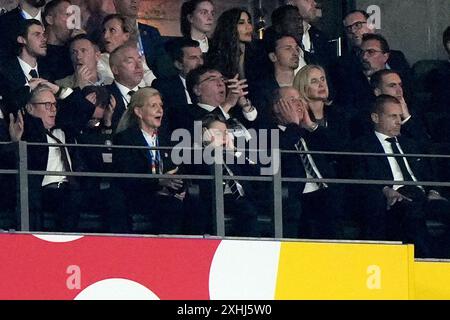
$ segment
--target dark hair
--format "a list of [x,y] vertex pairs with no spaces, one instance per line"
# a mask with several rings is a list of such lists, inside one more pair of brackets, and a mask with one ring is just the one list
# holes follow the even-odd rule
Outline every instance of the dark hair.
[[[17,35],[17,37],[22,36],[20,37],[26,38],[28,34],[30,27],[34,25],[42,26],[43,27],[42,23],[38,20],[36,19],[25,19],[27,20],[22,20],[19,24],[19,29]],[[16,46],[17,52],[18,56],[21,52],[24,45],[16,41],[17,47]]]
[[96,96],[96,106],[98,106],[104,109],[108,106],[110,97],[109,91],[107,90],[105,86],[97,86],[91,85],[84,87],[81,91],[83,96],[85,97],[89,94],[93,92],[95,92]]
[[280,25],[282,24],[284,19],[289,12],[292,11],[298,12],[298,8],[296,6],[292,5],[282,5],[274,10],[272,13],[271,17],[272,25],[277,26],[275,25]]
[[98,45],[92,38],[92,37],[86,34],[79,34],[72,38],[71,38],[68,44],[68,48],[71,48],[73,44],[77,41],[82,40],[86,40],[90,42],[94,47],[96,50],[100,50]]
[[197,98],[193,90],[196,85],[198,85],[200,77],[204,74],[208,72],[214,72],[219,70],[206,65],[202,65],[204,66],[200,66],[197,68],[192,70],[187,74],[186,79],[186,87],[189,94],[194,103],[198,102],[197,101]]
[[397,74],[400,78],[400,74],[397,72],[393,70],[389,69],[384,69],[376,72],[371,76],[370,83],[372,89],[380,88],[380,86],[383,80],[383,77],[388,75],[391,74]]
[[367,21],[370,17],[370,16],[366,11],[362,10],[352,10],[348,12],[345,16],[343,20],[344,21],[349,15],[353,14],[358,13],[362,14],[365,18]]
[[239,73],[239,58],[241,54],[241,51],[239,43],[239,36],[237,26],[242,13],[245,12],[251,20],[251,16],[247,9],[243,8],[232,8],[222,13],[218,19],[217,24],[212,39],[211,45],[207,57],[207,63],[216,68],[226,77],[230,78]]
[[387,103],[401,104],[399,100],[395,97],[389,95],[383,94],[376,97],[371,107],[371,113],[374,113],[379,114],[384,112],[384,108]]
[[443,35],[443,44],[445,49],[449,54],[450,52],[448,48],[447,49],[447,44],[450,40],[450,26],[448,26],[444,32]]
[[206,128],[209,129],[213,122],[220,122],[225,124],[228,128],[227,122],[224,116],[221,114],[213,112],[211,112],[204,116],[201,121],[202,121],[202,128]]
[[273,28],[269,28],[265,33],[263,41],[266,52],[268,54],[276,51],[277,44],[279,40],[285,37],[290,37],[294,39],[297,43],[299,45],[297,38],[293,35],[288,33],[280,33],[276,32]]
[[364,34],[362,38],[362,42],[373,40],[375,40],[379,42],[380,43],[380,47],[384,54],[390,52],[390,49],[387,41],[382,35],[378,34]]
[[190,38],[182,37],[184,38],[177,38],[166,43],[165,48],[172,61],[175,62],[175,61],[182,62],[182,61],[184,54],[183,49],[189,47],[199,47],[199,42],[195,41]]
[[191,24],[188,19],[188,15],[191,15],[196,9],[199,4],[203,2],[209,2],[212,4],[214,3],[210,0],[189,0],[185,2],[184,2],[181,7],[180,18],[180,30],[183,36],[186,37],[191,38]]
[[42,20],[45,27],[49,26],[46,20],[47,16],[54,13],[54,10],[62,3],[66,2],[70,4],[72,4],[71,0],[52,0],[45,5],[45,8],[42,15]]

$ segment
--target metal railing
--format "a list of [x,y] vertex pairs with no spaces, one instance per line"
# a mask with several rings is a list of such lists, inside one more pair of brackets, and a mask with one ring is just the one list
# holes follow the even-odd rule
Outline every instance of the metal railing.
[[[359,184],[392,185],[398,184],[399,181],[389,180],[332,179],[322,178],[324,179],[281,177],[281,154],[287,153],[306,154],[318,154],[348,156],[409,157],[435,158],[450,159],[450,155],[434,154],[395,154],[352,152],[314,151],[304,151],[280,150],[280,153],[273,153],[280,166],[272,176],[224,176],[221,163],[214,163],[214,175],[200,175],[176,174],[177,179],[186,180],[213,180],[213,206],[217,236],[225,236],[224,194],[223,187],[223,182],[229,180],[272,182],[274,234],[275,238],[283,238],[282,197],[282,186],[284,182],[320,182],[336,184]],[[32,143],[24,141],[16,142],[18,154],[17,169],[5,170],[0,170],[0,174],[17,174],[18,190],[17,207],[21,231],[30,231],[30,216],[28,192],[28,180],[29,175],[73,176],[86,177],[125,178],[156,179],[174,179],[174,174],[146,174],[106,172],[71,172],[36,170],[28,170],[28,146],[56,146],[51,143]],[[156,150],[172,150],[174,147],[161,147],[83,144],[62,144],[58,146],[89,148],[105,148],[109,149],[118,148]],[[450,182],[422,181],[401,181],[401,185],[414,185],[429,186],[450,187]],[[14,144],[14,142],[0,142],[0,146],[8,144]],[[192,151],[200,148],[191,148]],[[187,147],[181,150],[189,150]]]

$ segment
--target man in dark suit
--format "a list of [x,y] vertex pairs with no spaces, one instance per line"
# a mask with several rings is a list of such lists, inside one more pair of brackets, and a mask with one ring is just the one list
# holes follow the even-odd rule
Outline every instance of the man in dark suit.
[[41,71],[38,65],[38,58],[45,56],[47,51],[45,34],[43,25],[37,20],[29,19],[21,22],[19,28],[15,46],[18,53],[6,59],[0,69],[0,82],[2,85],[0,94],[6,102],[7,112],[14,112],[21,108],[23,108],[28,100],[31,91],[40,83],[44,81],[52,80],[48,75]]
[[110,61],[111,69],[115,79],[113,83],[107,86],[108,91],[113,95],[117,103],[112,122],[113,131],[117,126],[118,122],[125,111],[131,99],[131,96],[139,89],[138,84],[142,81],[144,72],[141,58],[137,48],[134,46],[126,44],[117,48],[110,54]]
[[178,38],[167,44],[169,54],[173,62],[174,67],[178,70],[178,74],[170,77],[158,78],[153,81],[152,86],[162,94],[166,111],[175,105],[180,106],[185,106],[192,103],[192,101],[186,87],[186,75],[192,70],[204,64],[203,54],[197,41],[187,38]]
[[220,72],[207,66],[201,66],[188,73],[186,81],[187,89],[193,101],[192,105],[185,106],[178,108],[169,109],[168,120],[171,131],[180,128],[188,129],[192,132],[194,128],[194,121],[199,120],[209,113],[213,111],[223,115],[226,119],[230,127],[236,129],[235,136],[239,133],[245,135],[244,129],[243,125],[254,122],[256,120],[258,113],[256,109],[246,97],[247,93],[245,87],[246,80],[238,80],[237,78],[225,80]]
[[[373,102],[370,87],[363,81],[364,77],[361,73],[363,69],[362,63],[361,50],[364,35],[371,35],[375,34],[375,27],[368,22],[369,16],[364,10],[353,10],[346,15],[343,21],[344,30],[347,37],[348,49],[343,51],[342,55],[337,62],[330,70],[330,75],[337,94],[335,101],[344,106],[357,109],[361,102],[358,96],[356,99],[352,94],[356,87],[358,91],[362,91],[358,95],[363,98],[363,102]],[[407,61],[404,54],[400,51],[396,50],[391,50],[384,38],[380,38],[374,37],[367,40],[375,40],[379,42],[376,46],[379,51],[381,46],[383,48],[386,60],[382,68],[393,69],[399,72],[405,82],[406,90],[408,93],[411,81],[411,72]],[[352,79],[351,84],[346,79]],[[373,70],[373,73],[378,70]]]
[[[51,143],[55,147],[45,146],[28,146],[28,169],[33,170],[44,170],[60,172],[78,171],[83,169],[82,161],[75,149],[59,146],[65,143],[75,143],[74,137],[70,136],[69,132],[57,126],[57,103],[51,87],[40,83],[32,92],[26,107],[26,112],[24,117],[19,113],[18,120],[14,122],[14,129],[10,131],[12,141],[24,140],[28,142]],[[77,231],[79,212],[80,192],[76,178],[63,175],[59,176],[43,175],[30,176],[28,185],[31,217],[31,230],[42,231],[44,227],[43,222],[43,212],[49,212],[55,214],[56,226],[49,227],[49,231]]]
[[402,108],[402,133],[405,137],[416,140],[416,142],[420,143],[425,147],[430,141],[430,137],[426,130],[422,120],[421,115],[410,108],[410,104],[405,100],[402,80],[399,73],[393,70],[384,69],[376,72],[371,77],[370,83],[376,97],[377,96],[384,94],[392,96],[396,98],[400,101]]
[[303,49],[316,57],[317,63],[326,68],[334,62],[336,58],[336,54],[330,45],[329,41],[329,37],[313,25],[316,22],[322,17],[321,5],[314,0],[295,0],[294,3],[298,8],[300,15],[303,20],[303,35],[302,39]]
[[[306,183],[289,183],[287,187],[289,191],[289,200],[283,206],[284,216],[287,220],[298,221],[290,224],[297,224],[299,228],[297,236],[308,238],[335,239],[338,235],[338,226],[342,207],[340,191],[335,185],[318,182],[308,182]],[[280,149],[285,150],[308,151],[327,151],[330,144],[327,138],[326,128],[312,121],[306,109],[306,104],[302,99],[298,91],[292,87],[279,88],[274,95],[273,110],[276,125],[280,135]],[[332,160],[328,155],[314,154],[304,154],[283,153],[281,160],[282,177],[309,178],[315,179],[330,178],[335,178],[336,174],[332,164]],[[301,205],[293,205],[299,201]],[[292,226],[288,226],[292,234]]]
[[[244,161],[239,161],[235,152],[233,143],[228,132],[227,122],[222,114],[213,112],[206,115],[202,119],[202,143],[205,148],[203,154],[202,163],[196,163],[189,167],[190,173],[197,175],[210,175],[214,174],[214,163],[222,164],[223,176],[243,175],[249,165]],[[259,232],[257,222],[257,195],[254,191],[249,181],[232,180],[228,180],[223,183],[224,201],[224,214],[233,218],[231,228],[226,228],[225,233],[228,236],[251,236],[255,237],[259,236]],[[213,204],[212,181],[204,180],[198,181],[200,196],[200,200],[195,211],[190,213],[187,223],[189,234],[214,234],[213,222],[215,219],[212,214],[213,210]],[[257,175],[256,170],[252,175]]]
[[70,25],[68,20],[70,16],[68,14],[71,4],[70,0],[53,0],[48,2],[43,13],[43,21],[47,38],[47,55],[40,60],[41,68],[51,75],[53,79],[61,79],[73,73],[74,70],[70,62],[70,58],[68,45],[69,41],[79,30],[69,28]]
[[35,19],[42,22],[41,13],[41,8],[45,5],[46,1],[44,0],[19,0],[19,6],[0,17],[0,43],[2,44],[0,47],[0,65],[8,58],[14,57],[17,53],[16,50],[16,39],[19,33],[19,29],[22,22],[29,19]]
[[117,13],[126,16],[136,23],[138,32],[138,44],[141,54],[144,55],[147,63],[150,68],[155,74],[157,78],[164,76],[169,76],[176,75],[177,73],[172,64],[164,48],[164,42],[160,34],[158,29],[152,26],[140,23],[136,21],[141,0],[114,0],[114,3]]
[[249,91],[250,98],[259,106],[260,114],[258,121],[259,126],[265,127],[272,122],[272,111],[273,92],[280,87],[292,86],[295,75],[295,71],[299,65],[299,58],[301,50],[297,41],[292,35],[273,32],[265,36],[264,40],[268,57],[272,63],[273,67],[273,73],[269,74],[264,78],[254,82]]
[[[425,159],[414,157],[391,157],[359,156],[354,158],[353,166],[354,178],[358,179],[379,180],[395,180],[395,184],[366,185],[358,187],[357,192],[359,202],[355,205],[360,211],[365,239],[376,240],[399,240],[416,245],[416,256],[425,257],[430,255],[430,243],[425,221],[427,209],[431,204],[440,203],[441,211],[448,215],[448,201],[440,196],[439,192],[432,188],[413,185],[404,185],[404,181],[432,181],[431,170]],[[358,152],[408,154],[419,154],[424,152],[412,141],[400,136],[402,109],[401,103],[394,97],[386,95],[379,95],[373,105],[371,116],[375,132],[361,138],[352,144],[352,150]]]

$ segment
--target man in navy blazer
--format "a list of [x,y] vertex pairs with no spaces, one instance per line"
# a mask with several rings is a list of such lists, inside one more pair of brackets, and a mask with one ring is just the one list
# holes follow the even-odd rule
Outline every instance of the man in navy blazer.
[[[439,203],[440,211],[448,213],[448,201],[440,196],[439,192],[430,187],[425,187],[413,185],[405,185],[404,181],[433,181],[432,170],[426,159],[417,157],[399,157],[359,156],[352,159],[354,178],[359,179],[397,181],[393,184],[373,184],[358,186],[354,200],[355,207],[359,208],[363,230],[366,239],[375,240],[399,240],[416,245],[416,255],[422,257],[430,255],[430,241],[426,226],[426,214],[431,203],[435,204]],[[418,145],[400,135],[402,108],[400,102],[394,97],[386,95],[381,95],[376,98],[371,115],[374,132],[355,141],[352,145],[352,151],[373,153],[418,154],[424,153]]]
[[187,38],[178,38],[167,44],[169,54],[178,73],[177,75],[168,77],[158,78],[153,81],[152,86],[160,92],[163,98],[164,106],[166,111],[173,106],[185,106],[192,103],[191,98],[187,90],[186,83],[186,75],[192,70],[204,64],[203,54],[197,41]]
[[19,0],[19,5],[14,9],[0,16],[0,64],[5,61],[6,58],[15,56],[17,53],[15,49],[16,47],[16,40],[20,27],[21,22],[30,19],[35,19],[42,22],[41,12],[41,8],[45,5],[46,1],[44,0]]
[[126,16],[136,23],[138,32],[138,44],[141,54],[145,56],[147,64],[155,74],[157,78],[163,76],[168,76],[175,75],[176,71],[173,66],[165,50],[163,40],[158,29],[152,26],[140,23],[137,22],[138,14],[141,0],[114,0],[114,3],[117,13]]

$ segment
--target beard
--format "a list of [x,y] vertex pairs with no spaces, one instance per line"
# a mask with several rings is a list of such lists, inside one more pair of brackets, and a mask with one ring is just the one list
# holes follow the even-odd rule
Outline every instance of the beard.
[[28,0],[29,4],[30,4],[35,7],[38,8],[43,7],[46,3],[46,1],[44,0]]

